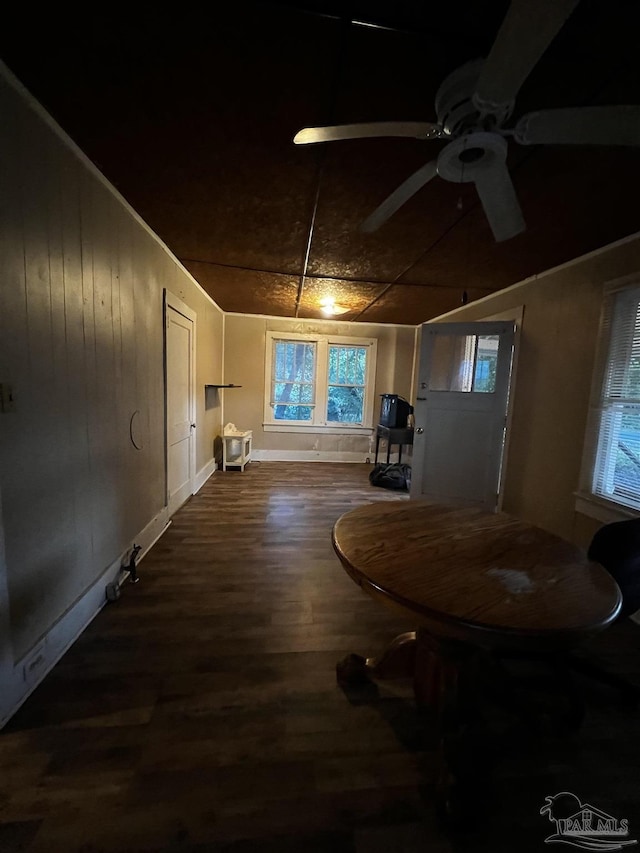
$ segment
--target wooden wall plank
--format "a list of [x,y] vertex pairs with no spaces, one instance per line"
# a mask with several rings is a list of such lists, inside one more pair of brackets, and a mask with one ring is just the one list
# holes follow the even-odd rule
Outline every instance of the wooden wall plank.
[[63,254],[63,282],[65,321],[66,366],[64,374],[66,385],[66,425],[69,448],[67,475],[73,487],[74,548],[69,563],[69,574],[76,579],[76,594],[80,593],[92,579],[92,555],[90,465],[89,443],[87,426],[88,394],[86,374],[82,249],[80,204],[81,198],[81,169],[77,161],[71,160],[62,146],[59,150],[58,167],[61,174],[61,208],[60,212]]
[[91,435],[93,478],[93,502],[94,559],[105,568],[118,556],[119,548],[117,499],[118,495],[117,472],[114,468],[116,441],[114,375],[114,351],[112,289],[112,260],[114,252],[114,243],[109,214],[109,198],[105,188],[93,181],[91,187],[92,222],[93,226],[93,311],[95,335],[95,370],[94,417],[92,422]]
[[[22,112],[19,105],[4,96],[3,121],[15,131],[10,135],[0,133],[0,167],[2,171],[3,202],[0,206],[0,268],[2,272],[2,285],[0,289],[0,382],[11,387],[15,402],[15,409],[9,413],[0,413],[0,482],[2,490],[2,519],[4,528],[14,527],[19,523],[18,514],[17,485],[13,461],[30,452],[25,430],[26,418],[26,391],[28,384],[28,355],[26,309],[26,288],[24,258],[24,233],[21,209],[21,171],[19,167],[22,157]],[[13,666],[14,655],[9,608],[3,607],[0,611],[0,639],[3,643],[0,659],[7,670]],[[2,541],[5,537],[0,529],[0,567],[2,571],[0,591],[7,594],[10,605],[7,563],[14,556],[11,552],[11,543]],[[4,83],[0,80],[0,92],[4,95]]]

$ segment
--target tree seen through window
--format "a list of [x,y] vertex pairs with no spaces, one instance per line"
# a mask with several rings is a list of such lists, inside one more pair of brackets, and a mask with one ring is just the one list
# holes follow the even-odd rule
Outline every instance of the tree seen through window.
[[366,380],[366,348],[359,346],[330,345],[328,353],[329,362],[328,377],[327,421],[333,423],[362,423],[364,412],[364,396]]

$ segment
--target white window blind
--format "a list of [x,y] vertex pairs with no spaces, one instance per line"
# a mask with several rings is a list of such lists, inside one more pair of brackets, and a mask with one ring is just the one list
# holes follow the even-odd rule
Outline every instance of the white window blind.
[[603,340],[608,341],[604,364],[602,388],[595,423],[597,427],[597,438],[592,487],[593,494],[633,508],[640,508],[640,286],[608,295],[604,308],[602,332]]

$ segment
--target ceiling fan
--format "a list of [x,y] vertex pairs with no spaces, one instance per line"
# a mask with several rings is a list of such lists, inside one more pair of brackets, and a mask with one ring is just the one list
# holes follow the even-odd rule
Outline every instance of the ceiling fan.
[[403,182],[360,226],[360,231],[374,232],[407,201],[436,175],[453,183],[473,182],[496,241],[500,242],[511,238],[525,230],[526,226],[506,163],[509,136],[521,145],[548,144],[640,145],[640,105],[596,106],[538,110],[525,115],[511,128],[504,127],[513,111],[516,96],[523,83],[580,0],[512,0],[487,59],[469,62],[449,75],[439,87],[435,102],[436,122],[378,122],[303,128],[294,136],[294,144],[305,144],[372,137],[400,137],[449,141],[435,160],[429,161]]

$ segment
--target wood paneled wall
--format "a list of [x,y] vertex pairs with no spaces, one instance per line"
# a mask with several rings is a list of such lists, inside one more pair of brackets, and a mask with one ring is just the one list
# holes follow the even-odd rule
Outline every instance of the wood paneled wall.
[[[12,386],[16,411],[0,414],[0,466],[5,552],[0,568],[8,595],[8,624],[4,624],[5,658],[18,662],[126,550],[165,506],[165,431],[163,361],[163,288],[172,291],[197,312],[197,471],[211,464],[214,437],[220,430],[220,404],[205,405],[204,384],[222,381],[222,313],[136,215],[9,75],[0,74],[0,167],[3,176],[0,210],[0,383]],[[7,619],[7,607],[3,604],[0,620]]]

